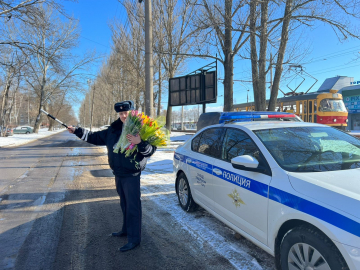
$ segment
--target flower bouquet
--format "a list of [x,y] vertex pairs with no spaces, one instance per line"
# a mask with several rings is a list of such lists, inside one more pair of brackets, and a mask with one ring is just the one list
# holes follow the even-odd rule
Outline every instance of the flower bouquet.
[[153,146],[159,147],[160,146],[167,146],[167,137],[164,131],[160,129],[164,126],[159,124],[160,119],[155,120],[147,116],[143,113],[140,113],[136,110],[132,110],[129,114],[124,124],[122,133],[119,140],[114,149],[114,154],[119,152],[124,153],[126,157],[130,156],[134,154],[136,155],[138,150],[136,145],[132,144],[127,140],[126,135],[130,134],[134,136],[139,135],[142,141],[146,141]]

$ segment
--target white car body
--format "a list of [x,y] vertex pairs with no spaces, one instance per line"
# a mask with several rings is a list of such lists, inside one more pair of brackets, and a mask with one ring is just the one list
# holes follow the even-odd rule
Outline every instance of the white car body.
[[271,169],[272,176],[256,172],[236,169],[230,163],[191,150],[192,140],[196,135],[177,148],[174,154],[174,170],[177,176],[182,171],[188,179],[193,200],[213,215],[233,229],[275,257],[276,239],[280,230],[284,224],[295,224],[299,222],[305,222],[314,226],[330,238],[339,250],[351,270],[355,269],[360,270],[360,168],[335,171],[296,173],[287,171],[281,168],[259,138],[251,131],[255,130],[307,126],[324,126],[322,125],[300,122],[243,122],[239,123],[213,125],[202,129],[197,134],[209,128],[222,127],[240,129],[248,134],[261,151]]

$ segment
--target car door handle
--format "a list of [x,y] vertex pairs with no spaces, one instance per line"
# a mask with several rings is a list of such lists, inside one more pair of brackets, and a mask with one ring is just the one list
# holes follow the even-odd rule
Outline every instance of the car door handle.
[[193,161],[190,159],[186,159],[186,163],[191,163]]
[[214,168],[213,171],[215,174],[220,175],[222,174],[222,171],[220,169]]

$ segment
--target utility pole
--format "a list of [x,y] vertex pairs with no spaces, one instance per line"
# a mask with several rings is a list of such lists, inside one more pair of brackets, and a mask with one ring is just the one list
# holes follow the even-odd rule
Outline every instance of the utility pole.
[[94,99],[95,89],[96,89],[94,84],[93,91],[92,101],[91,114],[90,127],[90,131],[92,131],[93,116]]
[[181,130],[184,130],[184,106],[182,106],[181,113]]
[[30,95],[29,88],[27,88],[28,98],[28,112],[27,110],[28,122],[27,120],[28,124],[29,126],[30,124],[30,117],[29,113],[30,109]]
[[[91,89],[91,81],[92,83],[91,79],[88,79],[87,81],[89,89],[89,92]],[[86,101],[84,101],[84,112],[85,110],[84,117],[84,129],[85,127],[85,118],[86,112],[85,107]],[[89,107],[89,113],[91,108],[90,106],[90,91],[89,93],[89,105],[88,103]],[[90,117],[90,112],[89,115]]]
[[151,0],[145,0],[145,82],[146,86],[145,99],[145,113],[153,118],[153,70],[152,47],[152,13]]

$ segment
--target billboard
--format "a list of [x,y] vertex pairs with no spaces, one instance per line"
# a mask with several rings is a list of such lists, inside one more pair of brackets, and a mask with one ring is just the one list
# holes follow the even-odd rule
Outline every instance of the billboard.
[[217,103],[217,80],[216,71],[210,71],[204,72],[195,74],[178,77],[169,79],[169,106],[180,106],[201,104],[208,103]]
[[360,95],[356,95],[358,96],[349,96],[343,97],[343,99],[345,106],[347,109],[349,113],[360,113]]

